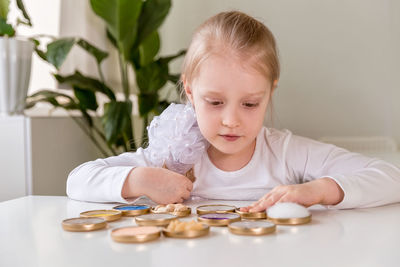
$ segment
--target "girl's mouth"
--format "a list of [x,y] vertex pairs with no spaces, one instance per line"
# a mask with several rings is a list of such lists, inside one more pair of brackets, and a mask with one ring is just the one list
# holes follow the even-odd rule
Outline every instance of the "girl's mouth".
[[236,141],[239,137],[240,139],[240,136],[234,135],[219,135],[222,137],[227,141],[231,142]]

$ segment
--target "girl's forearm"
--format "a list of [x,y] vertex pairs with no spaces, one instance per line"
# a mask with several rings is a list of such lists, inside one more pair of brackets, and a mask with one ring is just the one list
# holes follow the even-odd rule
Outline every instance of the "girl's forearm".
[[338,204],[342,201],[344,197],[344,193],[340,186],[332,179],[330,178],[325,177],[309,182],[310,183],[311,183],[322,193],[321,200],[319,204],[326,205],[334,205]]
[[129,198],[138,197],[142,195],[143,195],[143,191],[140,186],[141,183],[138,182],[139,178],[144,175],[143,172],[145,172],[145,168],[140,167],[136,167],[131,170],[128,175],[124,183],[121,194],[123,198]]

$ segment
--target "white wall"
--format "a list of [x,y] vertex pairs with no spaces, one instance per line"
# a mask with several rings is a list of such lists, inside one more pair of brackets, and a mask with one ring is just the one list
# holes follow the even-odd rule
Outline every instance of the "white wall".
[[[398,78],[400,70],[400,2],[395,0],[327,0],[323,1],[315,0],[251,0],[247,1],[235,0],[174,0],[172,10],[162,29],[163,52],[171,53],[189,44],[192,32],[202,21],[218,12],[234,9],[241,10],[263,21],[275,35],[279,46],[282,69],[281,79],[274,100],[275,127],[289,129],[298,134],[315,138],[330,135],[342,136],[351,135],[383,135],[394,136],[400,143],[400,82]],[[180,69],[176,63],[175,69]]]
[[[393,136],[400,144],[400,76],[400,1],[394,0],[251,0],[174,0],[172,9],[162,29],[162,54],[171,54],[188,46],[193,30],[207,18],[221,11],[237,9],[256,17],[265,23],[275,34],[281,55],[282,73],[278,89],[274,99],[275,128],[287,128],[298,134],[315,138],[324,136],[381,135]],[[66,174],[74,167],[80,163],[97,157],[95,149],[73,122],[68,119],[58,118],[56,123],[50,119],[33,118],[36,123],[31,127],[38,138],[32,139],[33,155],[33,176],[41,177],[33,181],[34,193],[45,194],[64,194]],[[21,27],[20,34],[29,36],[40,33],[67,36],[82,36],[105,50],[109,47],[104,36],[104,23],[92,13],[87,0],[24,0],[25,4],[35,26],[31,29]],[[33,66],[30,93],[45,88],[55,88],[56,84],[49,73],[53,69],[36,58],[33,62]],[[82,72],[96,76],[97,71],[91,58],[79,49],[75,49],[63,68],[64,73],[70,73],[77,65]],[[118,83],[119,73],[116,58],[112,55],[104,67],[107,77],[112,80],[112,86],[119,87]],[[53,148],[64,152],[55,157],[57,164],[48,167],[48,163],[54,153]],[[179,72],[181,59],[174,64],[173,70]],[[46,178],[54,175],[58,177],[50,182]],[[50,141],[59,145],[45,147]]]
[[[17,32],[18,36],[32,37],[36,35],[43,34],[55,36],[59,36],[60,14],[60,6],[61,0],[24,0],[24,6],[31,19],[33,26],[31,27],[22,25],[17,28]],[[54,72],[54,68],[42,60],[34,53],[32,60],[31,78],[30,81],[29,94],[30,94],[41,89],[51,89],[56,88],[56,83],[54,79],[50,74],[50,72]],[[17,17],[23,18],[22,15],[16,6],[16,1],[11,1],[10,8],[10,22],[14,23]]]
[[[61,4],[62,13],[60,17],[60,36],[72,36],[81,37],[97,47],[110,53],[102,65],[102,69],[106,80],[111,87],[119,89],[119,73],[118,56],[115,49],[113,47],[108,41],[105,35],[105,25],[102,19],[95,15],[90,6],[89,1],[75,0],[64,0]],[[93,57],[79,47],[75,46],[66,60],[61,69],[62,73],[69,74],[73,72],[77,69],[81,72],[96,78],[99,77],[96,63]]]
[[[316,138],[327,136],[381,135],[394,136],[400,143],[400,82],[398,78],[400,69],[400,14],[400,1],[394,0],[283,0],[279,1],[267,0],[201,0],[174,0],[172,9],[162,29],[162,54],[170,54],[188,46],[193,30],[207,18],[221,11],[236,9],[243,11],[263,21],[275,34],[280,52],[282,71],[279,87],[274,98],[274,126],[278,128],[287,128],[298,134]],[[62,36],[78,35],[86,38],[103,49],[110,48],[103,35],[104,23],[92,13],[87,1],[75,0],[25,0],[26,4],[36,25],[43,23],[57,32],[57,23],[47,21],[60,19],[59,31]],[[93,60],[77,48],[62,69],[66,74],[78,66],[81,71],[93,75],[97,74]],[[118,87],[119,71],[114,54],[107,61],[104,67],[114,88]],[[46,68],[35,66],[33,72],[48,73]],[[182,60],[177,60],[173,67],[174,71],[179,71]],[[31,92],[44,87],[33,82]]]
[[98,149],[71,118],[63,117],[35,117],[13,116],[6,117],[2,116],[0,120],[0,201],[3,201],[32,194],[35,195],[66,195],[66,183],[68,175],[73,169],[82,163],[103,156]]

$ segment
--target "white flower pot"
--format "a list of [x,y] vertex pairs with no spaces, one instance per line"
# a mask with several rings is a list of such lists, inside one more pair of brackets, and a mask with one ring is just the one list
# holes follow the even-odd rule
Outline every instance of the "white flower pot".
[[31,60],[34,47],[33,43],[27,40],[11,38],[0,37],[0,115],[11,115],[24,113],[23,112],[25,105],[25,99],[27,95],[29,84],[31,69]]

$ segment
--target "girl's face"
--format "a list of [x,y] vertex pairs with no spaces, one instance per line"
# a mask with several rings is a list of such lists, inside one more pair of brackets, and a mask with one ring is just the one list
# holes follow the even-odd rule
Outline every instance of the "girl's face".
[[185,90],[188,97],[195,109],[199,127],[201,132],[211,145],[209,151],[209,155],[212,151],[215,155],[234,157],[244,155],[252,155],[254,150],[256,138],[263,124],[264,118],[271,93],[271,82],[265,77],[251,67],[248,62],[239,60],[229,55],[223,56],[211,56],[203,62],[197,76],[190,85],[184,81]]

